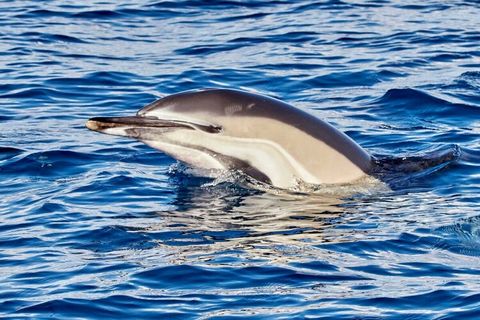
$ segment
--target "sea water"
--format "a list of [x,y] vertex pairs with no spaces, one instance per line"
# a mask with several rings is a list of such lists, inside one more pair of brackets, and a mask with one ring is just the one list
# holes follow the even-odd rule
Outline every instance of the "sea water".
[[[144,319],[303,319],[476,319],[480,317],[480,48],[480,4],[476,1],[366,1],[301,1],[294,0],[250,1],[89,1],[0,1],[0,314],[6,318],[105,319],[109,318]],[[89,132],[83,124],[92,116],[133,115],[140,107],[164,95],[205,87],[237,88],[273,96],[312,113],[348,134],[375,157],[377,175],[389,188],[352,187],[345,192],[322,187],[320,192],[273,192],[247,186],[233,176],[215,179],[199,177],[171,158],[136,141]]]

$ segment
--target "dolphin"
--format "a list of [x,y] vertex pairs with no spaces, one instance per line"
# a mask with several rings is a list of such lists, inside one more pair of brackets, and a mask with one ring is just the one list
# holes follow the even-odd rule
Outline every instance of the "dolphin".
[[86,124],[88,129],[102,133],[133,138],[143,142],[190,166],[205,169],[238,170],[251,177],[279,188],[289,189],[296,187],[299,183],[316,184],[344,184],[351,183],[369,174],[372,166],[372,157],[348,136],[327,123],[305,111],[273,98],[253,93],[229,89],[202,89],[204,90],[182,92],[164,97],[140,109],[135,116],[117,117],[97,117],[89,119]]

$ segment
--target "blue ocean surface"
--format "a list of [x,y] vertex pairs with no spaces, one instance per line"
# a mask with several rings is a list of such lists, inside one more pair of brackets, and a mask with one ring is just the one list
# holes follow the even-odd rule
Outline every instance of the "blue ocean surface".
[[[349,0],[311,1],[302,0],[138,1],[5,1],[0,2],[0,316],[4,318],[63,319],[421,319],[480,319],[480,3],[476,1]],[[366,187],[342,192],[326,189],[314,194],[271,192],[248,188],[234,179],[200,178],[168,156],[134,140],[98,134],[84,128],[89,117],[133,114],[142,106],[168,94],[206,87],[236,88],[272,96],[315,114],[349,135],[376,158],[378,174],[389,188]]]

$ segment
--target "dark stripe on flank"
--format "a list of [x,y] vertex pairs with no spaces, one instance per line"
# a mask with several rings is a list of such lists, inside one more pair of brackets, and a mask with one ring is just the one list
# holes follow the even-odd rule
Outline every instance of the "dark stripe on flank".
[[238,170],[253,178],[258,181],[271,185],[272,183],[269,177],[258,169],[250,164],[248,161],[241,160],[237,158],[218,153],[206,148],[198,148],[190,145],[187,147],[206,153],[215,158],[219,160],[224,164],[227,165],[228,169],[233,170]]

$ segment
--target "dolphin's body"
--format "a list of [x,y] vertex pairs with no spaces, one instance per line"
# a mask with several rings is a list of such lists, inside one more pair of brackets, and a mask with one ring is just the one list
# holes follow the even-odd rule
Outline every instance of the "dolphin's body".
[[329,184],[350,183],[368,174],[371,166],[371,156],[346,135],[325,122],[308,113],[275,99],[251,93],[225,89],[206,89],[208,90],[184,92],[162,98],[142,108],[136,116],[124,117],[100,117],[89,119],[86,125],[89,129],[108,134],[131,137],[139,140],[193,167],[209,169],[232,169],[241,171],[254,178],[281,188],[293,188],[300,182],[311,184]]

